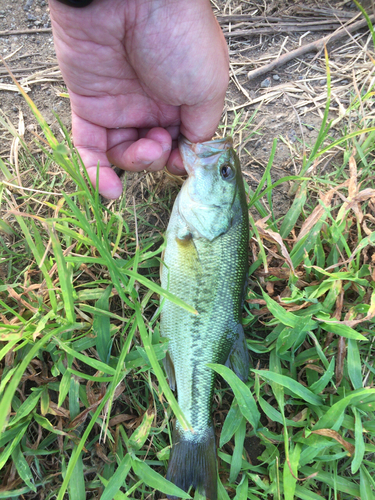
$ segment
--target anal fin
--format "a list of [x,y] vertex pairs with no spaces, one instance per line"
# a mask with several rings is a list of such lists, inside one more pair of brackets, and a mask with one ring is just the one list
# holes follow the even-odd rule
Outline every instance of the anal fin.
[[237,339],[233,345],[225,364],[228,367],[244,382],[248,381],[250,363],[248,350],[244,333],[243,327],[239,324],[237,327]]

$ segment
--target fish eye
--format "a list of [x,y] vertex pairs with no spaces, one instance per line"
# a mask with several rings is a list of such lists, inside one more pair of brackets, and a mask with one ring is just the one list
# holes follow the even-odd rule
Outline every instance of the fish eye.
[[224,180],[229,180],[233,178],[234,176],[234,171],[232,167],[228,164],[223,164],[225,165],[222,165],[220,170],[221,176]]

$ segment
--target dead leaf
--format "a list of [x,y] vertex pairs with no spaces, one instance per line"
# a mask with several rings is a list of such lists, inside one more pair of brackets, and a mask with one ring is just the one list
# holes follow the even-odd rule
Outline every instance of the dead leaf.
[[[5,358],[5,367],[7,367],[8,368],[13,366],[14,364],[15,355],[14,351],[14,347],[13,347],[6,353]],[[0,338],[1,340],[1,335]]]
[[[340,324],[348,326],[352,328],[361,323],[367,321],[369,321],[374,318],[375,314],[375,304],[371,304],[367,314],[368,315],[359,317],[359,319],[351,320],[335,321],[331,323],[334,323],[340,325]],[[367,332],[363,332],[362,333],[365,337],[366,333]],[[318,318],[316,319],[320,321]]]
[[362,223],[364,215],[362,211],[360,203],[375,196],[375,189],[367,188],[359,192],[359,187],[357,181],[357,167],[354,154],[357,152],[353,149],[353,153],[349,160],[349,167],[350,175],[348,187],[348,198],[344,202],[339,212],[338,216],[338,220],[343,220],[346,213],[350,210],[354,212],[359,222]]
[[292,303],[288,304],[283,304],[283,305],[287,311],[293,312],[298,311],[305,308],[309,307],[310,304],[307,302],[303,303],[305,304],[297,305],[293,305]]
[[270,281],[267,281],[266,284],[266,288],[267,292],[271,297],[274,293],[274,283]]
[[57,406],[57,404],[51,401],[50,400],[49,407],[49,413],[61,417],[70,418],[70,414],[69,410],[65,409],[65,408]]
[[295,422],[297,422],[305,420],[308,412],[308,408],[304,408],[304,409],[297,413],[292,419]]
[[357,193],[358,192],[357,187],[357,167],[355,159],[356,150],[354,149],[350,158],[349,159],[349,170],[350,174],[349,183],[348,189],[349,197],[350,198],[354,197]]
[[311,431],[312,434],[316,434],[320,435],[334,439],[344,447],[350,454],[351,455],[353,455],[355,450],[355,446],[350,443],[343,438],[342,437],[339,433],[333,430],[329,429],[318,429],[320,430]]
[[[336,308],[333,317],[339,321],[341,317],[343,306],[344,295],[344,291],[342,288],[342,283],[341,281],[337,281],[336,286],[340,286],[340,292],[336,299]],[[327,348],[331,343],[334,336],[333,332],[328,332],[326,338],[324,345],[324,348]]]
[[[287,268],[269,267],[268,272],[257,270],[254,274],[258,276],[263,276],[265,277],[270,276],[274,276],[281,279],[286,280],[284,279],[289,279],[290,275],[290,269]],[[294,273],[298,276],[303,276],[301,272]]]
[[74,418],[69,425],[69,429],[73,429],[78,426],[84,423],[86,419],[88,414],[92,411],[95,410],[100,403],[104,395],[98,399],[95,403],[91,405]]
[[[58,446],[61,454],[62,452],[63,454],[64,446],[63,436],[59,434],[57,437]],[[62,419],[63,418],[58,418],[57,425],[57,429],[61,431],[63,430]]]
[[352,197],[349,196],[344,203],[340,210],[338,218],[342,220],[344,216],[349,210],[353,210],[359,222],[362,223],[364,216],[361,207],[360,203],[369,199],[375,197],[375,189],[368,188],[361,191]]
[[344,368],[344,362],[346,355],[346,341],[345,337],[340,336],[338,340],[337,356],[336,361],[335,371],[336,381],[336,387],[338,387],[342,381]]
[[361,202],[365,201],[374,197],[375,197],[375,189],[370,188],[366,188],[358,193],[355,197],[356,201]]
[[304,367],[307,369],[309,369],[317,372],[321,374],[322,374],[326,371],[320,366],[309,363]]
[[302,226],[298,236],[296,240],[296,243],[309,233],[316,223],[320,220],[324,213],[326,208],[330,207],[334,195],[341,189],[348,186],[349,180],[333,188],[323,195],[321,195],[321,200],[322,204],[319,204],[305,221]]
[[38,312],[38,308],[34,307],[30,304],[17,293],[12,287],[8,286],[7,290],[10,296],[16,300],[20,308],[20,303],[25,308],[29,310],[34,313],[34,314]]
[[373,231],[372,231],[368,228],[365,220],[363,220],[362,225],[362,227],[364,231],[367,236],[371,236],[371,235]]
[[291,270],[293,274],[295,274],[295,270],[288,251],[287,250],[281,236],[277,233],[266,227],[265,224],[269,217],[268,215],[266,218],[260,219],[255,223],[257,227],[260,236],[269,241],[273,243],[277,243],[280,247],[281,252]]
[[113,460],[110,460],[105,454],[103,450],[103,447],[98,443],[96,443],[95,448],[96,453],[98,457],[106,463],[109,464],[113,462]]
[[319,472],[315,472],[310,475],[303,478],[300,478],[294,474],[292,469],[289,457],[287,455],[287,461],[291,475],[293,476],[293,478],[299,481],[304,481],[309,480],[317,476]]
[[118,425],[118,424],[126,421],[131,420],[135,418],[134,415],[124,414],[120,414],[115,416],[109,420],[109,427],[112,427]]
[[114,398],[110,398],[105,405],[103,411],[105,415],[108,411],[108,409],[113,403],[124,391],[126,387],[125,383],[121,382],[116,386],[113,397]]

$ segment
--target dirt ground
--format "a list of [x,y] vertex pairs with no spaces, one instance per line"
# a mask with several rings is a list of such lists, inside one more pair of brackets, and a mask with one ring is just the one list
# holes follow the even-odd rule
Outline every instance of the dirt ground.
[[[241,145],[241,156],[247,182],[255,189],[269,158],[274,137],[279,140],[272,172],[272,180],[300,172],[303,149],[313,143],[316,138],[321,123],[326,94],[326,71],[323,53],[308,53],[258,78],[249,80],[246,73],[250,70],[262,66],[279,55],[321,38],[336,29],[317,31],[309,29],[309,22],[314,19],[318,21],[335,20],[338,16],[345,21],[358,13],[357,8],[352,1],[259,0],[242,2],[237,0],[223,1],[213,1],[213,8],[227,37],[231,60],[231,78],[222,125],[229,124],[240,114],[239,124],[244,123],[257,111],[249,128],[237,131],[236,142]],[[65,126],[70,127],[70,109],[65,87],[57,66],[47,2],[43,0],[0,0],[0,53],[53,129],[58,132],[58,124],[53,112],[57,113]],[[349,104],[352,90],[352,76],[355,66],[345,70],[348,57],[360,59],[364,46],[369,43],[369,34],[367,28],[329,46],[330,63],[335,71],[333,75],[333,98],[331,108],[331,119],[341,116]],[[32,140],[30,134],[35,122],[26,104],[9,77],[4,66],[0,61],[0,110],[17,127],[20,110],[25,118],[26,140]],[[246,31],[250,17],[256,19],[267,16],[276,16],[292,25],[284,31],[275,30],[267,34]],[[290,204],[288,185],[284,184],[275,191],[275,207],[278,215],[286,212]],[[0,127],[0,156],[6,158],[10,150],[11,135],[5,129]],[[296,22],[305,21],[306,27],[293,32],[293,18]],[[234,34],[238,28],[247,32],[241,36]],[[235,17],[247,15],[245,23]],[[333,133],[339,134],[341,122]]]

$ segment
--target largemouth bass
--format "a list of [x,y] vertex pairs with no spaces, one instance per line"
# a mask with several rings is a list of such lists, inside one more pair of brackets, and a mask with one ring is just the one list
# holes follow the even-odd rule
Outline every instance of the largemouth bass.
[[166,246],[161,273],[162,286],[197,309],[198,315],[191,314],[166,299],[163,304],[161,315],[161,334],[170,340],[165,366],[171,389],[177,389],[178,403],[194,431],[184,431],[177,420],[173,434],[173,444],[166,478],[187,492],[191,485],[210,500],[217,500],[217,467],[215,437],[211,414],[211,405],[216,372],[206,366],[209,362],[229,365],[243,381],[247,379],[249,370],[249,359],[241,320],[241,316],[248,265],[248,248],[249,232],[248,211],[243,180],[239,161],[230,138],[195,144],[181,137],[179,147],[188,176],[175,201],[166,235]]

